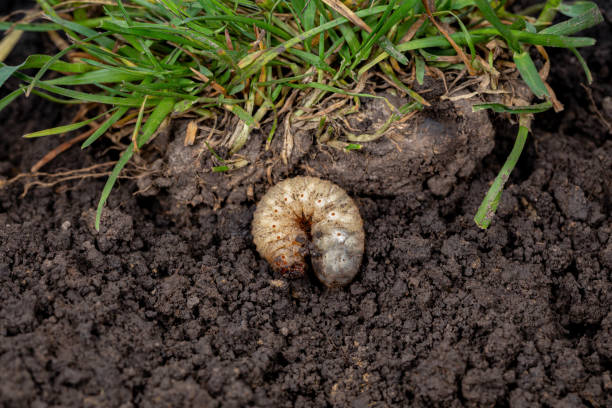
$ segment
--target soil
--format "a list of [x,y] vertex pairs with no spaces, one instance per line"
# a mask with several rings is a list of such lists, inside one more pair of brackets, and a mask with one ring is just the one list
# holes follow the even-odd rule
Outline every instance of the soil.
[[[503,119],[495,119],[495,149],[467,176],[458,178],[448,191],[437,191],[425,182],[412,194],[380,195],[363,192],[355,196],[364,218],[367,241],[362,269],[354,282],[342,290],[327,290],[312,279],[286,280],[275,274],[255,250],[249,228],[256,202],[245,195],[214,209],[205,204],[176,207],[168,191],[161,189],[156,196],[135,195],[137,182],[121,181],[110,197],[99,234],[93,228],[94,212],[104,179],[92,179],[33,189],[22,199],[23,184],[10,184],[0,189],[0,367],[0,405],[8,407],[84,406],[363,407],[403,406],[612,407],[612,140],[608,123],[612,122],[612,82],[608,64],[612,51],[611,17],[608,10],[606,22],[586,34],[599,38],[599,47],[581,50],[593,72],[592,99],[581,85],[585,78],[572,53],[554,49],[551,84],[566,109],[563,113],[538,115],[526,149],[511,178],[492,226],[484,232],[475,226],[472,217],[511,147],[516,130]],[[22,140],[23,133],[63,123],[75,112],[33,97],[11,105],[0,114],[0,181],[26,171],[59,141],[53,138]],[[86,167],[114,155],[99,149],[72,149],[59,156],[45,170]],[[25,54],[50,48],[44,36],[28,35],[8,64],[20,62]],[[267,187],[264,182],[255,186],[255,201]],[[291,174],[303,174],[305,169],[297,166]],[[0,14],[14,6],[9,1]]]

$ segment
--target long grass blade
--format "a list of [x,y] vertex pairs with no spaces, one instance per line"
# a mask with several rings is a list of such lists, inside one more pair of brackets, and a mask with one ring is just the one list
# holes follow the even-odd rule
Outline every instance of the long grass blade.
[[106,112],[95,117],[82,121],[71,124],[65,125],[60,126],[39,131],[26,134],[22,137],[27,138],[34,138],[53,135],[65,133],[73,131],[81,128],[93,122],[106,114]]
[[148,118],[144,125],[143,124],[142,132],[138,137],[138,148],[141,148],[144,144],[148,143],[154,134],[159,128],[162,123],[172,112],[176,102],[175,98],[168,97],[160,100],[153,111]]
[[133,144],[129,144],[131,145],[124,151],[119,160],[115,165],[102,191],[101,195],[96,212],[95,223],[95,228],[98,232],[100,228],[100,222],[103,209],[107,200],[118,177],[122,170],[133,155],[134,151],[133,148],[134,148]]
[[475,112],[486,109],[490,109],[498,113],[523,114],[531,114],[540,113],[545,111],[549,109],[553,106],[551,102],[547,101],[542,103],[528,106],[508,106],[503,104],[497,103],[490,103],[476,104],[472,106],[472,110]]
[[0,100],[0,112],[22,94],[26,93],[25,92],[25,88],[20,88],[10,93],[1,99]]
[[478,210],[474,219],[476,223],[480,228],[485,229],[489,227],[497,209],[505,185],[523,150],[529,131],[529,125],[530,119],[526,116],[521,116],[518,134],[511,152],[487,193]]
[[94,142],[100,137],[127,112],[129,108],[127,107],[119,107],[113,114],[110,118],[105,121],[95,132],[84,141],[81,147],[83,149],[89,146]]
[[541,78],[535,65],[528,52],[524,51],[523,52],[514,54],[513,59],[522,78],[537,97],[542,98],[549,96],[547,88]]
[[476,5],[482,13],[485,19],[491,23],[499,32],[505,39],[512,50],[516,53],[522,52],[520,46],[509,27],[503,24],[487,0],[474,0]]
[[541,34],[560,35],[571,35],[596,25],[604,21],[600,10],[594,3],[588,2],[583,2],[589,4],[588,8],[586,10],[580,9],[583,13],[577,15],[568,20],[546,28],[540,31]]

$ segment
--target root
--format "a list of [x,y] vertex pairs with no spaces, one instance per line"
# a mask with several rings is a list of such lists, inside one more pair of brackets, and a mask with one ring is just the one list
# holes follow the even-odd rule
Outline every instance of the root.
[[[74,180],[82,180],[103,177],[110,175],[112,167],[117,163],[113,161],[94,165],[86,168],[63,171],[55,173],[39,172],[21,173],[8,180],[0,181],[0,189],[9,185],[23,180],[24,189],[19,198],[24,198],[32,187],[51,187]],[[134,178],[129,176],[125,176],[122,178]]]

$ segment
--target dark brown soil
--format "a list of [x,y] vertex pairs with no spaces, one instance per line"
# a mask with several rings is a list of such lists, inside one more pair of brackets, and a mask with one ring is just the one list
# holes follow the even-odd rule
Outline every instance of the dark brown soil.
[[[592,89],[594,105],[579,83],[585,81],[577,62],[568,51],[555,52],[551,84],[566,107],[565,113],[538,115],[533,134],[510,181],[491,229],[481,232],[471,219],[512,145],[515,129],[496,119],[496,147],[469,179],[460,179],[442,199],[425,184],[414,194],[383,197],[365,194],[356,197],[364,218],[367,240],[363,266],[355,282],[343,290],[328,291],[311,279],[287,281],[274,274],[253,248],[249,229],[255,203],[245,197],[214,211],[205,205],[170,209],[163,190],[158,197],[135,196],[136,182],[122,181],[112,194],[98,234],[93,229],[93,214],[104,180],[87,181],[34,190],[21,199],[22,185],[12,184],[0,191],[0,405],[8,407],[84,406],[363,407],[403,406],[612,407],[612,140],[604,121],[612,122],[612,80],[609,69],[612,36],[609,19],[589,34],[599,38],[600,46],[583,51],[596,79]],[[23,140],[23,133],[55,125],[71,115],[35,97],[11,106],[0,114],[0,180],[26,170],[58,142],[55,138]],[[101,148],[83,152],[75,147],[52,162],[47,171],[86,166],[101,161]],[[35,34],[27,36],[12,64],[26,53],[49,46]],[[256,199],[265,188],[263,183],[256,188]]]

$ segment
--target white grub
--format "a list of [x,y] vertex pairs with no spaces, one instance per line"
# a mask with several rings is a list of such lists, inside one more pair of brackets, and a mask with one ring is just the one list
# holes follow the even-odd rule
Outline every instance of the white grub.
[[359,269],[363,255],[365,238],[362,220],[357,206],[344,190],[331,182],[317,178],[301,176],[285,180],[272,187],[264,196],[257,206],[252,225],[252,233],[256,247],[261,256],[269,262],[275,270],[287,277],[302,277],[306,270],[306,259],[309,255],[316,277],[328,287],[344,286],[353,280]]

